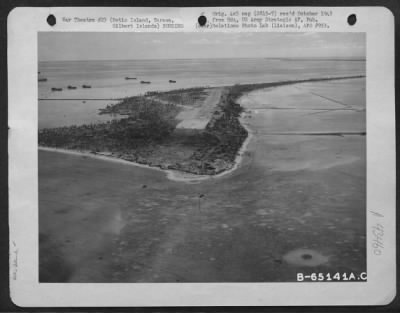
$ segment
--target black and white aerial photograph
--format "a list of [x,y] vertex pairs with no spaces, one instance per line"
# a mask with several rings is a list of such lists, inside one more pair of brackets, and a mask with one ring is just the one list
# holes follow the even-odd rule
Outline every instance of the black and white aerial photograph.
[[37,86],[38,90],[39,283],[217,283],[339,281],[366,281],[366,33],[300,32],[59,32],[38,32]]

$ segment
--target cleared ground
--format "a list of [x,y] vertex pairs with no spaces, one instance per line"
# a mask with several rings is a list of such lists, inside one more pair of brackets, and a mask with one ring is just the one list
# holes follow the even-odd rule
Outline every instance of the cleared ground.
[[[366,270],[365,230],[365,135],[324,135],[320,133],[362,133],[365,129],[365,79],[347,81],[301,84],[254,92],[243,98],[242,103],[247,110],[242,120],[254,134],[240,167],[230,175],[193,184],[171,181],[160,171],[52,152],[39,151],[40,281],[97,282],[218,282],[295,281],[297,273],[326,272],[353,272],[357,274]],[[314,133],[305,137],[304,132]]]
[[208,95],[201,104],[202,105],[197,107],[189,106],[184,107],[182,111],[177,115],[176,119],[180,121],[176,127],[178,129],[195,129],[200,130],[205,128],[210,120],[212,115],[215,110],[220,98],[223,88],[208,89]]

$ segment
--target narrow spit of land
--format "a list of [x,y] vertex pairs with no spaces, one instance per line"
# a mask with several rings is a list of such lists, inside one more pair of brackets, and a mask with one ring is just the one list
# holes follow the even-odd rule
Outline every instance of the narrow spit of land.
[[167,170],[171,170],[198,175],[216,175],[234,168],[238,154],[248,135],[247,129],[241,124],[239,118],[244,109],[236,102],[242,95],[254,90],[308,82],[316,82],[345,79],[360,78],[365,76],[349,76],[345,77],[333,77],[286,81],[270,83],[248,84],[209,88],[203,87],[175,90],[164,92],[149,92],[144,95],[125,98],[100,110],[99,114],[118,114],[126,117],[104,123],[56,128],[48,128],[39,130],[39,146],[44,147],[92,153]]

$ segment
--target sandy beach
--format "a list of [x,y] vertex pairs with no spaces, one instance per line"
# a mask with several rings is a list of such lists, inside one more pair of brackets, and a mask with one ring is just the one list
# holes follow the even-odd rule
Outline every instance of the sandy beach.
[[[295,281],[297,272],[338,271],[365,272],[365,136],[358,133],[365,132],[365,78],[349,81],[314,82],[252,91],[241,98],[240,103],[245,109],[240,121],[251,134],[245,141],[232,169],[210,179],[190,177],[169,171],[167,177],[162,170],[113,159],[103,156],[70,152],[56,153],[48,149],[39,149],[40,281],[88,282],[252,282]],[[295,257],[301,249],[309,251],[319,263],[308,263]]]

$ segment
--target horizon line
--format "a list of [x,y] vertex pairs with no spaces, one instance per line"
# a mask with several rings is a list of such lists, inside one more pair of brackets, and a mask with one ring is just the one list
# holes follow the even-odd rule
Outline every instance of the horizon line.
[[171,60],[205,60],[228,59],[269,59],[292,60],[334,60],[347,61],[345,60],[352,61],[366,61],[366,57],[354,57],[346,56],[340,57],[336,56],[328,57],[322,57],[311,56],[309,57],[223,57],[201,58],[150,58],[128,59],[76,59],[70,60],[72,59],[64,60],[38,60],[38,62],[78,62],[83,61],[81,62],[90,61],[155,61],[166,60],[164,61]]

